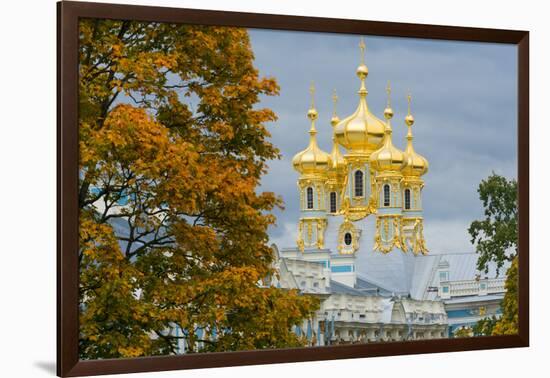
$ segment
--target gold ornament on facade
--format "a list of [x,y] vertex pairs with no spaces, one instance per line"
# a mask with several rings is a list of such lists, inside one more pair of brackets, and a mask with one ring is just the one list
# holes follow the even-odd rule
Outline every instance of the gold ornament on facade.
[[304,251],[303,231],[303,222],[302,219],[299,223],[298,228],[297,245],[298,249],[302,252]]
[[[350,202],[349,197],[345,197],[342,207],[342,212],[349,220],[353,221],[357,221],[363,219],[369,215],[377,213],[377,207],[376,205],[377,201],[375,197],[371,196],[368,201],[367,205],[363,206],[350,206]],[[364,199],[361,197],[361,201]]]
[[405,234],[404,238],[408,243],[407,248],[409,249],[416,255],[420,253],[426,255],[429,251],[426,246],[425,240],[423,234],[423,217],[412,217],[403,219],[404,227],[407,227],[407,231]]
[[322,249],[324,248],[324,234],[328,223],[326,219],[321,218],[317,220],[317,248]]
[[[338,252],[341,254],[354,254],[358,250],[359,246],[360,230],[355,227],[352,222],[351,222],[346,218],[344,222],[340,225],[338,236]],[[349,232],[352,238],[352,242],[351,246],[346,246],[345,243],[345,234]],[[350,250],[345,250],[346,247],[350,247]]]
[[412,248],[414,255],[421,253],[424,255],[429,252],[425,244],[425,240],[423,234],[423,221],[421,218],[416,220],[413,233]]
[[393,245],[397,248],[401,249],[404,253],[405,252],[407,251],[405,243],[403,239],[402,219],[402,218],[397,216],[393,218],[394,236],[393,241]]
[[[378,216],[376,222],[376,227],[373,250],[382,252],[382,253],[386,254],[397,248],[406,253],[407,249],[403,236],[403,229],[401,220],[401,216],[395,215]],[[384,234],[382,237],[382,231]]]
[[[310,218],[302,218],[299,223],[298,229],[299,229],[297,240],[298,249],[302,252],[304,251],[305,247],[316,247],[320,249],[324,248],[324,234],[328,223],[325,218],[317,217],[312,217]],[[304,228],[306,233],[306,240],[303,239],[304,233]],[[314,236],[314,230],[315,232],[315,239]]]

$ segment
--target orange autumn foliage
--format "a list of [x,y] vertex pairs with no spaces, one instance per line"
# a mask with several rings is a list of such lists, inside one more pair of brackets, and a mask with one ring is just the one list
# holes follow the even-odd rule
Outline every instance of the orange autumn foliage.
[[274,78],[261,78],[253,64],[254,57],[246,29],[209,27],[105,20],[81,20],[80,25],[79,105],[80,169],[79,196],[80,209],[80,357],[84,359],[130,357],[175,353],[179,334],[166,332],[177,325],[187,335],[188,353],[299,346],[306,342],[292,332],[292,327],[311,315],[318,305],[317,300],[294,291],[260,287],[258,282],[273,274],[273,253],[268,246],[267,229],[275,220],[269,211],[283,203],[272,193],[259,193],[257,189],[267,161],[278,157],[278,150],[269,143],[266,123],[277,119],[272,110],[258,107],[260,96],[277,96],[279,88]]

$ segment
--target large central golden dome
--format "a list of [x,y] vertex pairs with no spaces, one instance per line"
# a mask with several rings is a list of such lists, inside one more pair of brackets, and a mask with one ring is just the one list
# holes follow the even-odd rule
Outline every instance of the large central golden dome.
[[364,44],[362,40],[361,46],[362,56],[361,63],[357,69],[357,75],[361,81],[361,86],[358,92],[360,98],[358,106],[355,112],[351,115],[339,122],[335,128],[335,136],[339,144],[348,150],[348,153],[353,153],[368,154],[380,148],[384,135],[385,126],[384,122],[371,113],[368,107],[366,99],[368,93],[365,86],[365,81],[368,74],[368,69],[364,62]]

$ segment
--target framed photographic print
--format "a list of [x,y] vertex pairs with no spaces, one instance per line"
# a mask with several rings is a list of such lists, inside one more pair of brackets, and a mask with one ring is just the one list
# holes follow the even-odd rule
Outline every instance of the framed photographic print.
[[471,28],[73,2],[62,1],[58,7],[58,376],[73,376],[514,347],[529,346],[529,272],[529,153],[529,32]]

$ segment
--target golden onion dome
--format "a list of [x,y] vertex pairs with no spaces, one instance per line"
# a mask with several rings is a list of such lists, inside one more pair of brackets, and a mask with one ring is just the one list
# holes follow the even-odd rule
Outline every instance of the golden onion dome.
[[342,172],[345,168],[345,161],[341,153],[337,142],[335,138],[333,136],[333,145],[332,150],[330,154],[331,163],[330,164],[330,168],[333,170]]
[[342,155],[334,134],[334,130],[336,126],[340,121],[339,117],[337,116],[336,109],[338,99],[335,89],[332,97],[333,101],[333,114],[330,122],[333,129],[333,138],[332,136],[333,145],[332,150],[330,154],[331,162],[330,168],[334,171],[341,172],[345,169],[345,161]]
[[429,166],[427,159],[422,156],[415,151],[412,143],[413,139],[412,131],[412,127],[414,123],[414,117],[411,115],[410,110],[411,97],[412,96],[408,95],[408,113],[405,118],[405,122],[408,128],[407,139],[407,146],[404,154],[405,160],[402,172],[404,176],[420,177],[428,172]]
[[390,123],[390,120],[393,116],[393,111],[390,105],[389,97],[391,90],[388,83],[387,91],[388,95],[388,105],[384,111],[384,115],[386,119],[385,132],[382,147],[375,151],[370,156],[370,166],[375,170],[379,172],[394,171],[398,172],[403,168],[404,162],[404,153],[393,145],[392,138],[392,131]]
[[366,99],[368,92],[365,85],[365,81],[368,74],[368,69],[364,62],[364,53],[365,47],[364,42],[361,38],[360,46],[362,55],[361,62],[356,72],[361,81],[361,85],[358,93],[360,97],[359,103],[355,112],[351,115],[339,122],[335,128],[335,135],[339,144],[346,148],[349,152],[366,153],[370,153],[379,148],[383,139],[385,127],[384,122],[372,114],[369,109]]
[[310,137],[310,141],[308,147],[295,155],[292,162],[295,170],[302,174],[326,174],[331,162],[329,154],[320,149],[317,143],[316,137],[317,131],[315,127],[315,121],[318,117],[318,114],[314,106],[313,99],[314,88],[312,84],[310,91],[312,95],[312,104],[306,116],[311,120],[311,127],[309,131]]

